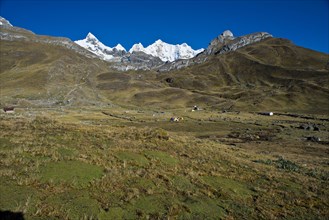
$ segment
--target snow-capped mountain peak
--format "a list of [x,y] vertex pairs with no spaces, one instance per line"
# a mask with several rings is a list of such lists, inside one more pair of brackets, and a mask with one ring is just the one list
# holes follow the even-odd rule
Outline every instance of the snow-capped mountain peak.
[[86,37],[85,39],[75,41],[75,43],[86,49],[100,57],[105,60],[113,60],[114,56],[119,50],[119,52],[122,51],[126,52],[126,49],[120,44],[119,44],[113,48],[109,47],[105,45],[96,38],[93,34],[89,32]]
[[145,49],[144,46],[140,43],[136,44],[135,43],[129,51],[130,53],[142,51],[143,53]]
[[117,44],[113,49],[115,49],[119,51],[126,51],[126,50],[121,44]]
[[194,50],[188,45],[186,43],[174,45],[164,42],[160,39],[158,39],[152,44],[145,48],[143,46],[141,43],[133,45],[133,46],[129,51],[130,53],[140,51],[153,56],[158,57],[164,62],[168,61],[172,62],[178,59],[188,59],[193,57],[204,50],[205,49]]
[[157,44],[159,44],[166,43],[164,42],[160,39],[159,39],[154,42]]
[[89,41],[100,41],[90,32],[89,32],[86,37],[85,39]]
[[[180,59],[189,59],[195,56],[199,53],[203,51],[204,49],[195,50],[185,43],[181,44],[173,45],[165,42],[158,38],[154,43],[150,45],[145,48],[141,43],[135,44],[132,47],[129,51],[130,53],[137,52],[143,52],[149,55],[160,58],[164,62],[170,61],[171,62]],[[121,44],[117,44],[116,46],[112,48],[105,45],[96,38],[96,36],[89,32],[85,39],[74,41],[79,45],[90,51],[105,60],[112,60],[116,57],[122,56],[122,54],[127,52],[125,48]]]

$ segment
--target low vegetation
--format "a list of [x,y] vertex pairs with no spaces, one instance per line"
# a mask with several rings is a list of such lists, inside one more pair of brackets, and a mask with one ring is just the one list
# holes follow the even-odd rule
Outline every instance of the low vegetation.
[[[242,112],[220,112],[210,111],[188,112],[182,109],[154,116],[154,112],[146,110],[142,112],[131,109],[128,111],[113,107],[105,110],[111,114],[102,114],[102,110],[96,108],[74,109],[67,108],[64,112],[57,109],[37,110],[18,109],[15,114],[0,114],[0,155],[1,159],[0,174],[0,209],[23,213],[25,219],[217,219],[263,219],[286,218],[325,219],[329,216],[328,157],[328,120],[293,118],[289,116],[262,116],[257,114]],[[300,130],[298,125],[307,122],[318,124],[322,131]],[[184,115],[184,121],[177,122],[169,122],[169,115]],[[311,142],[306,139],[307,134],[320,137],[322,142]]]

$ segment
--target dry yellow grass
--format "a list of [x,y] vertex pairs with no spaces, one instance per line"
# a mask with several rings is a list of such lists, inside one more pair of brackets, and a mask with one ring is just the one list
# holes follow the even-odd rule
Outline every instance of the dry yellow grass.
[[[74,219],[78,218],[101,219],[149,219],[166,218],[189,219],[202,218],[219,219],[246,218],[314,218],[325,219],[328,215],[328,183],[329,173],[327,148],[328,144],[328,119],[318,116],[313,119],[296,118],[288,116],[278,116],[268,117],[246,112],[231,112],[221,113],[209,111],[190,112],[185,109],[177,109],[170,112],[158,113],[148,110],[139,110],[116,107],[104,109],[94,108],[73,109],[35,109],[29,112],[19,108],[15,114],[1,114],[0,128],[1,156],[0,176],[1,180],[1,196],[0,209],[22,212],[27,219],[48,218]],[[312,123],[321,126],[321,131],[309,131],[298,129],[299,124]],[[171,115],[184,116],[184,121],[177,123],[168,122]],[[305,141],[304,137],[314,135],[322,138],[321,142]]]

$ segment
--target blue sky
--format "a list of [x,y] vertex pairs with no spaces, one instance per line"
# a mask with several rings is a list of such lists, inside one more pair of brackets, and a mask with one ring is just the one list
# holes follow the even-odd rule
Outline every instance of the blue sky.
[[145,47],[158,39],[173,44],[186,42],[195,49],[207,47],[208,43],[225,30],[229,29],[236,36],[262,31],[270,32],[274,37],[288,38],[298,45],[315,50],[329,53],[329,0],[251,0],[247,1],[239,0],[158,0],[107,0],[24,0],[0,0],[0,14],[14,25],[31,30],[37,34],[68,37],[73,40],[83,39],[91,31],[100,41],[109,46],[114,46],[120,42],[127,50],[135,43],[141,42]]

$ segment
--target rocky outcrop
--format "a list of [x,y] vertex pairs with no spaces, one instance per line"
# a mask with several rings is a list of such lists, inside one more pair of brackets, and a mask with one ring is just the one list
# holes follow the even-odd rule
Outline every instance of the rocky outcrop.
[[4,18],[0,16],[0,26],[7,27],[13,27],[9,21]]
[[267,38],[271,37],[273,36],[266,32],[258,32],[235,38],[233,36],[232,32],[228,31],[223,32],[223,33],[213,40],[211,42],[208,47],[206,51],[206,54],[210,55],[211,54],[221,54],[236,50],[247,45],[258,42]]
[[214,54],[214,50],[215,51],[219,48],[223,46],[227,43],[228,43],[233,40],[234,40],[234,38],[233,33],[229,30],[227,30],[225,31],[217,37],[211,41],[206,51],[206,54]]

